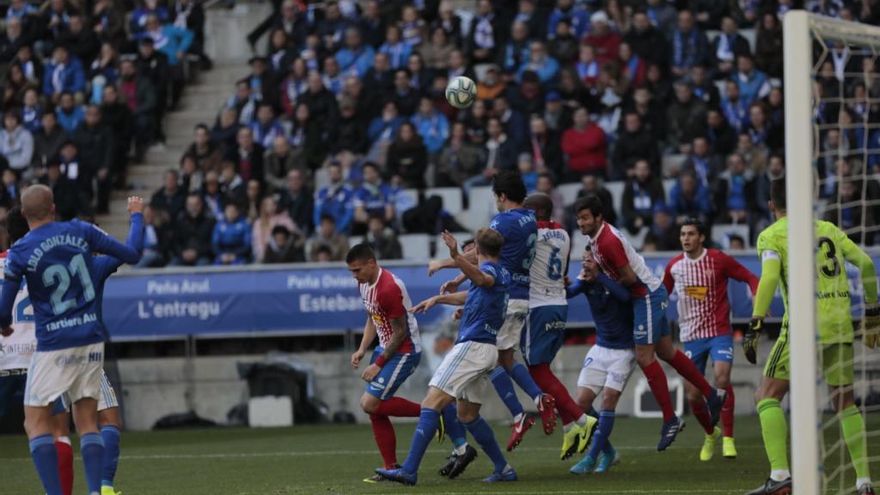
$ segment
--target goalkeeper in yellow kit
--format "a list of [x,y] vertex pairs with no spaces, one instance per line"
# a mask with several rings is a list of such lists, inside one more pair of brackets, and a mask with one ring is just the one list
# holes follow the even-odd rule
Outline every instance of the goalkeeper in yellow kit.
[[[871,349],[880,343],[880,310],[876,275],[872,259],[834,225],[828,222],[815,221],[816,253],[816,273],[817,315],[819,332],[820,362],[824,377],[829,387],[833,408],[839,415],[843,436],[851,457],[857,478],[856,487],[859,495],[875,495],[870,479],[864,421],[854,402],[853,387],[853,344],[854,338],[849,287],[844,261],[859,267],[864,290],[865,316],[863,320],[864,342]],[[762,263],[761,279],[755,299],[752,320],[743,342],[746,357],[752,364],[756,363],[757,340],[777,286],[781,283],[782,297],[786,308],[781,331],[764,368],[762,382],[756,394],[757,403],[765,449],[771,465],[771,476],[762,486],[747,495],[790,494],[792,485],[787,453],[787,424],[780,402],[790,389],[788,290],[786,276],[788,269],[788,220],[786,216],[785,185],[783,178],[772,182],[770,207],[777,220],[758,236],[757,247]],[[812,329],[793,329],[797,332]]]

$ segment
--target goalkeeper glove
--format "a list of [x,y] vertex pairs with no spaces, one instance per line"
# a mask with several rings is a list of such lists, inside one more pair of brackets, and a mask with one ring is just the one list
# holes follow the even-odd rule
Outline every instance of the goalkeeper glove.
[[866,306],[864,317],[862,323],[864,344],[868,347],[872,349],[880,345],[880,304],[876,304]]
[[759,334],[763,327],[763,318],[757,317],[753,317],[745,334],[742,343],[744,352],[747,359],[751,364],[757,364],[757,347]]

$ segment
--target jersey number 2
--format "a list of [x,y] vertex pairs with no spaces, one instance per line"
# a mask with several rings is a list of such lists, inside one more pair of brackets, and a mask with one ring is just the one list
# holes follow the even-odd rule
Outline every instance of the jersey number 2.
[[528,236],[526,248],[527,246],[528,252],[527,257],[523,260],[522,269],[529,270],[532,264],[536,254],[537,232]]
[[75,307],[77,303],[76,299],[63,299],[70,286],[72,277],[78,277],[82,286],[84,302],[89,302],[95,299],[95,290],[82,254],[78,254],[72,258],[68,266],[61,264],[50,265],[44,272],[42,279],[45,288],[49,289],[56,286],[51,295],[51,302],[53,313],[58,316]]

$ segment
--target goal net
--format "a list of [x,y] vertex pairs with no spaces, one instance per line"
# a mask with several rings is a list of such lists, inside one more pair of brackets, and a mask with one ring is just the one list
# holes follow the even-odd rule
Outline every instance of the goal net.
[[[784,17],[786,174],[789,224],[789,252],[791,391],[790,405],[793,477],[796,494],[856,494],[856,468],[864,472],[864,463],[874,468],[876,477],[880,471],[880,349],[871,350],[862,344],[859,322],[864,315],[863,291],[859,270],[852,266],[839,267],[824,238],[814,239],[813,219],[832,221],[876,260],[880,252],[873,247],[880,244],[880,65],[880,27],[839,21],[802,12],[790,12]],[[847,270],[855,334],[852,352],[828,351],[819,322],[816,300],[821,296],[817,281],[834,268]],[[853,395],[867,427],[854,435],[851,422],[845,419],[854,410],[840,406],[842,399],[829,384],[830,376],[845,376],[851,366],[854,376]],[[849,450],[860,441],[859,435],[867,446],[867,459],[857,467]],[[811,249],[797,249],[801,246],[815,246]]]

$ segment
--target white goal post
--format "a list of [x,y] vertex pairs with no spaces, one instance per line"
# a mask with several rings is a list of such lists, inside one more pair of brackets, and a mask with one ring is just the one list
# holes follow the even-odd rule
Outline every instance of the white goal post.
[[813,124],[815,102],[812,88],[814,68],[812,33],[820,33],[825,40],[837,40],[872,48],[880,47],[880,27],[842,21],[811,14],[805,11],[790,11],[785,15],[783,23],[784,45],[784,75],[786,189],[789,224],[789,268],[787,273],[789,288],[790,363],[791,376],[790,389],[792,473],[795,493],[799,495],[817,495],[823,491],[821,450],[822,428],[820,413],[817,407],[820,385],[817,381],[817,325],[815,296],[816,272],[814,229],[816,182],[813,162],[818,139],[816,128]]

